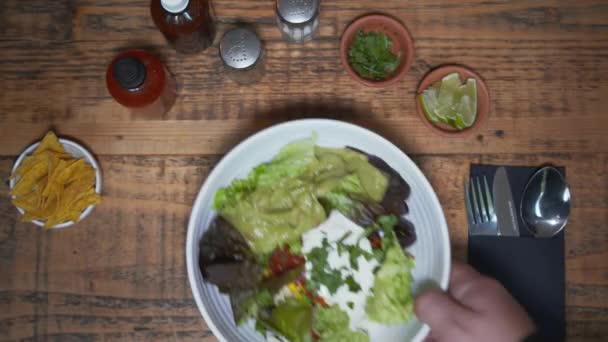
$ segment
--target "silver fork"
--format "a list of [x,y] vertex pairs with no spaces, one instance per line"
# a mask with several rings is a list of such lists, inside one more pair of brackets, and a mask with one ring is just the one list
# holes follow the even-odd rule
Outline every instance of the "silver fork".
[[[485,235],[498,236],[497,223],[497,219],[494,208],[492,195],[485,175],[480,177],[471,177],[470,182],[466,180],[464,185],[465,191],[465,203],[467,214],[467,218],[469,225],[469,235]],[[483,179],[483,189],[481,183],[480,178]]]

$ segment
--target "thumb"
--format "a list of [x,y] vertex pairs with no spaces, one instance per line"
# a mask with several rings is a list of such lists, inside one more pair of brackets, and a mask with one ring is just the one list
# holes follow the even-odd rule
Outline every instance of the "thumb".
[[433,338],[439,341],[443,341],[447,338],[453,338],[462,333],[459,322],[470,319],[474,313],[469,309],[461,305],[444,292],[438,289],[431,289],[418,296],[415,301],[415,312],[419,320],[428,325],[431,329]]

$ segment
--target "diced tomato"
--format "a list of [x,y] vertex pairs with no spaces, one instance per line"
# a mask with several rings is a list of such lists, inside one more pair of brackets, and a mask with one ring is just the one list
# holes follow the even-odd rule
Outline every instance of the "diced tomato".
[[369,236],[369,238],[370,242],[373,249],[378,249],[382,247],[382,242],[380,237],[376,234],[373,234]]
[[319,296],[318,295],[315,299],[315,302],[322,306],[323,307],[328,307],[328,305],[323,297]]
[[313,339],[316,340],[320,339],[320,336],[316,331],[312,330],[311,333]]
[[277,248],[273,253],[270,259],[269,266],[274,276],[276,276],[302,265],[305,263],[305,259],[303,256],[290,253],[290,247],[286,244],[281,248]]

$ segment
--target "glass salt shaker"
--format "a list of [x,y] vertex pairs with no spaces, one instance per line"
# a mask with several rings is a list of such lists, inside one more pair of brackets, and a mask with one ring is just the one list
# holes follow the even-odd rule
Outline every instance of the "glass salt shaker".
[[316,33],[319,25],[319,20],[320,0],[276,0],[277,23],[282,34],[286,40],[298,43],[303,43],[311,40]]
[[264,75],[263,48],[262,43],[256,33],[246,28],[240,27],[226,32],[220,42],[220,57],[223,63],[225,72],[229,78],[238,83],[243,84],[249,84],[257,82]]

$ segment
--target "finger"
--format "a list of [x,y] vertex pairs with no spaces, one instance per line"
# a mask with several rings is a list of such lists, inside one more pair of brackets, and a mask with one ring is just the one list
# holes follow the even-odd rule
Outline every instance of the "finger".
[[429,331],[429,333],[424,341],[425,342],[438,342],[436,338],[433,334],[433,331]]
[[449,286],[448,290],[455,300],[461,302],[465,302],[466,304],[467,295],[470,291],[473,284],[474,286],[475,281],[482,277],[480,273],[475,270],[470,266],[461,262],[454,261],[452,265],[452,270],[451,270]]
[[452,297],[462,305],[470,309],[475,312],[482,312],[494,309],[488,306],[488,296],[484,295],[487,293],[492,293],[494,298],[498,294],[503,295],[504,289],[497,281],[481,274],[468,265],[460,262],[454,262],[452,270],[450,280],[449,292]]
[[415,303],[415,311],[419,320],[429,325],[434,339],[441,341],[445,337],[455,336],[459,328],[457,321],[471,319],[472,312],[468,309],[456,302],[445,293],[437,289],[432,289],[416,297]]

